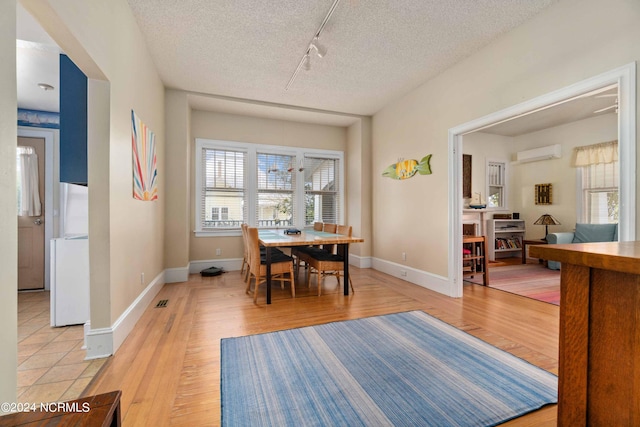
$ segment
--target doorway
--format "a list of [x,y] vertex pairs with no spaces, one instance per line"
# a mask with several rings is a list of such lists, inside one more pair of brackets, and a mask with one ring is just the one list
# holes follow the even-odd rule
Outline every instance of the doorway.
[[[53,236],[55,226],[54,222],[53,169],[55,130],[43,129],[31,129],[19,126],[17,146],[30,146],[35,145],[40,147],[36,153],[38,158],[39,198],[41,205],[41,214],[37,216],[18,216],[18,267],[19,273],[18,290],[48,290],[50,286],[50,249],[48,243]],[[39,226],[34,222],[40,222]]]
[[449,229],[449,296],[462,297],[462,253],[458,250],[462,245],[462,211],[463,207],[462,186],[462,144],[464,135],[485,128],[549,108],[586,93],[607,86],[617,84],[619,88],[618,119],[618,127],[620,180],[619,189],[620,198],[619,223],[619,236],[621,241],[635,240],[636,203],[635,182],[636,151],[635,147],[636,135],[635,87],[636,75],[636,63],[632,63],[539,97],[458,126],[449,130],[449,221],[452,226]]
[[44,256],[45,236],[43,219],[46,208],[44,201],[45,153],[45,140],[41,138],[18,137],[17,164],[18,218],[18,290],[44,290]]

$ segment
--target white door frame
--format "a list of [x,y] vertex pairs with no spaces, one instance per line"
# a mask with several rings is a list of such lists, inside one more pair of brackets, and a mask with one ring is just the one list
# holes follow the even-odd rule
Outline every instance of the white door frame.
[[44,279],[45,277],[44,290],[50,290],[50,241],[53,237],[54,228],[53,215],[55,207],[53,201],[54,169],[55,131],[50,129],[22,127],[19,126],[17,130],[18,137],[44,138],[45,144],[45,214],[44,259]]
[[608,85],[617,84],[619,89],[618,133],[620,178],[619,237],[621,241],[635,240],[636,234],[636,112],[636,62],[626,65],[530,100],[449,129],[448,143],[449,195],[449,295],[453,297],[462,297],[462,226],[463,199],[462,194],[462,147],[463,135],[499,122],[525,115],[531,112]]

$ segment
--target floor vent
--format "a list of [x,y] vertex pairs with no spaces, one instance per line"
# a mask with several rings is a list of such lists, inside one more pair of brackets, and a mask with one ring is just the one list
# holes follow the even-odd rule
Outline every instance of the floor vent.
[[161,300],[156,304],[155,308],[163,308],[167,306],[168,300],[166,299],[162,300]]

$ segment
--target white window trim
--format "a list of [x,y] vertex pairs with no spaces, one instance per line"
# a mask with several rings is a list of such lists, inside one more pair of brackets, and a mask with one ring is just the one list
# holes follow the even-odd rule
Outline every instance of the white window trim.
[[[576,167],[576,189],[575,187],[576,194],[576,223],[588,223],[587,213],[586,200],[584,196],[585,192],[584,187],[584,179],[585,181],[584,171],[583,167]],[[621,194],[621,178],[622,177],[618,176],[618,187],[617,187],[619,198]],[[618,160],[618,172],[620,172],[620,163]],[[618,224],[620,224],[620,216],[619,220]]]
[[485,164],[485,193],[484,197],[488,204],[489,193],[490,191],[489,169],[489,165],[493,163],[499,163],[504,165],[504,177],[503,175],[504,182],[502,188],[503,188],[502,201],[502,206],[496,207],[491,207],[487,206],[487,211],[501,211],[508,210],[508,206],[509,180],[509,162],[503,159],[487,158]]
[[[257,192],[256,161],[258,152],[262,152],[295,156],[297,168],[305,156],[318,156],[337,159],[339,163],[340,178],[339,183],[339,223],[344,223],[345,211],[345,187],[344,152],[340,151],[297,147],[259,144],[219,140],[213,140],[201,138],[196,138],[195,163],[195,228],[194,232],[196,237],[210,237],[241,236],[241,229],[212,230],[203,228],[200,214],[202,209],[202,200],[200,196],[202,192],[202,148],[242,151],[246,152],[245,188],[247,195],[247,222],[252,226],[256,214]],[[299,229],[304,228],[305,218],[304,197],[296,197],[294,226]],[[296,185],[295,194],[304,195],[304,179],[296,179]]]

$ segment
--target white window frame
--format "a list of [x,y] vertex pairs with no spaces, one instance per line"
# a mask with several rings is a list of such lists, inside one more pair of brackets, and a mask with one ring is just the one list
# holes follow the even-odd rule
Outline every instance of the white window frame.
[[[241,236],[240,228],[217,230],[207,229],[203,227],[201,215],[202,207],[202,199],[201,195],[203,190],[202,177],[202,149],[214,149],[240,151],[246,152],[245,186],[247,205],[245,221],[251,226],[255,226],[257,195],[257,153],[269,153],[295,156],[297,173],[304,173],[297,171],[305,156],[331,158],[339,160],[339,195],[338,199],[339,207],[339,223],[344,223],[345,212],[345,187],[344,152],[340,151],[286,146],[281,146],[219,140],[196,138],[195,163],[195,228],[194,232],[196,237],[227,236]],[[301,229],[305,227],[304,186],[304,179],[296,179],[294,217],[294,227]]]
[[[484,198],[487,203],[487,210],[506,210],[508,205],[509,181],[509,173],[508,162],[502,159],[486,159],[485,172],[485,194]],[[503,167],[503,184],[501,185],[502,189],[502,202],[500,206],[489,207],[489,203],[490,187],[500,187],[500,185],[491,185],[489,173],[491,164],[501,164]]]
[[[578,223],[590,223],[590,216],[587,212],[588,209],[587,204],[587,200],[585,197],[586,190],[584,184],[586,180],[585,172],[583,167],[576,167],[576,218]],[[618,160],[617,170],[618,174],[618,184],[617,189],[619,199],[621,195],[620,163]],[[608,190],[604,186],[601,190]],[[619,218],[618,225],[620,222],[620,211],[619,214]]]

